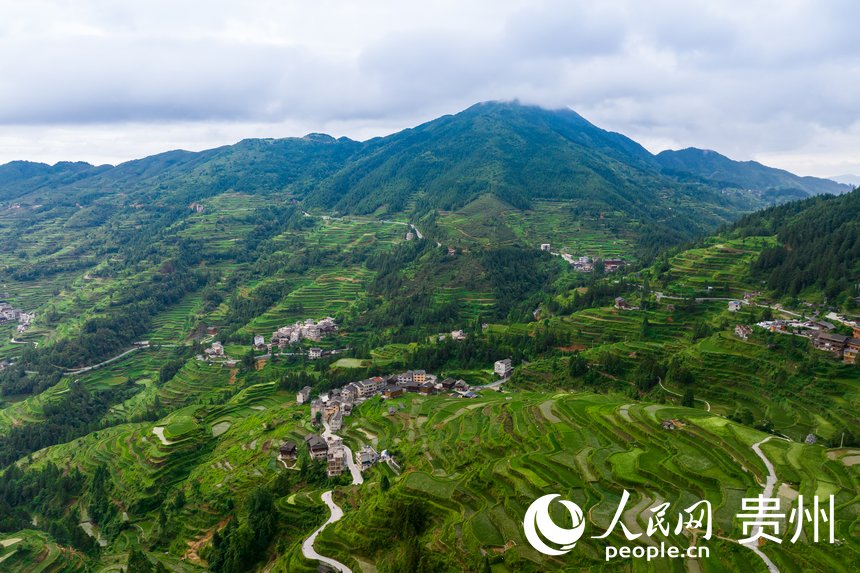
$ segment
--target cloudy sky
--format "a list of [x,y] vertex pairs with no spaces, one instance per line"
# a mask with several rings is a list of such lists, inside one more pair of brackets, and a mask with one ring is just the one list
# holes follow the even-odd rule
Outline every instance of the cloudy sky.
[[715,149],[737,159],[754,159],[803,174],[825,176],[860,172],[860,3],[852,1],[628,1],[479,0],[421,1],[235,0],[117,2],[113,0],[0,0],[0,163],[15,159],[112,163],[176,148],[198,150],[252,137],[286,137],[317,131],[361,139],[386,134],[489,99],[515,99],[551,107],[569,106],[600,126],[629,135],[653,151],[692,146]]

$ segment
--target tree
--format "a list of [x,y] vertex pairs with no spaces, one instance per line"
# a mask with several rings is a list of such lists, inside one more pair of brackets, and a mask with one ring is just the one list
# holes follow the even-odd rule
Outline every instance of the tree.
[[579,351],[575,351],[569,360],[568,370],[571,377],[576,377],[583,376],[588,370],[588,363],[586,359]]
[[389,490],[391,485],[389,477],[385,474],[384,473],[380,481],[380,486],[382,491],[387,491]]
[[152,564],[143,552],[134,548],[130,552],[127,564],[127,571],[130,573],[153,573],[153,568]]
[[688,388],[684,393],[681,402],[681,406],[693,408],[694,404],[694,394],[692,390]]

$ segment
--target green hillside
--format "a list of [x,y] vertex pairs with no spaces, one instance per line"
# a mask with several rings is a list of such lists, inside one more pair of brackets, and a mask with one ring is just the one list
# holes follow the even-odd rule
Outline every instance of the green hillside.
[[[320,562],[304,557],[303,542],[330,517],[325,491],[345,513],[317,536],[312,548],[358,572],[766,571],[762,557],[735,542],[743,533],[738,514],[742,498],[760,495],[771,463],[776,494],[787,507],[799,495],[835,496],[837,543],[764,543],[759,549],[783,571],[853,571],[860,568],[860,370],[801,336],[753,327],[761,320],[803,321],[840,313],[832,332],[851,335],[850,320],[858,320],[858,192],[820,196],[741,216],[767,199],[687,175],[671,174],[636,142],[593,126],[576,113],[489,102],[391,136],[362,143],[320,135],[284,140],[252,140],[200,153],[176,151],[116,166],[12,164],[0,168],[0,302],[29,316],[0,321],[0,567],[13,572],[52,571],[220,573],[317,571]],[[328,477],[326,461],[311,461],[304,437],[322,431],[295,393],[308,385],[314,398],[350,382],[417,369],[466,382],[476,396],[412,391],[386,401],[376,395],[357,405],[337,433],[354,452],[369,444],[395,459],[364,470],[364,483],[354,484],[349,472]],[[709,547],[711,558],[604,561],[606,545],[649,546],[655,539],[590,538],[606,528],[625,488],[631,496],[622,521],[635,533],[647,528],[648,509],[669,501],[672,513],[702,498],[714,504],[714,538],[704,542],[696,528],[667,535],[664,541],[677,547]],[[584,508],[588,535],[566,556],[548,557],[532,549],[522,530],[525,510],[534,499],[554,492]],[[338,329],[279,348],[252,348],[254,335],[269,340],[278,327],[333,317]],[[499,385],[493,362],[510,357],[514,373]],[[277,458],[287,440],[299,445],[295,464]],[[600,262],[614,257],[625,261],[616,271]],[[205,358],[220,341],[227,356]],[[590,256],[590,271],[568,262]],[[554,503],[553,519],[568,525]]]

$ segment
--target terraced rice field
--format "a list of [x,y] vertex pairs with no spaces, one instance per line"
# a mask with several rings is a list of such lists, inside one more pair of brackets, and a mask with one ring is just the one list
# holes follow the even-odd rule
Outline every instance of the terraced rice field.
[[249,333],[261,333],[267,336],[278,328],[303,319],[311,318],[315,320],[349,311],[361,298],[366,289],[365,285],[370,275],[369,271],[358,267],[335,272],[321,274],[305,282],[293,290],[280,302],[256,318],[243,329]]
[[[651,404],[633,404],[607,396],[559,394],[547,401],[546,394],[522,395],[493,395],[474,401],[445,398],[407,398],[395,400],[404,406],[388,416],[389,404],[364,403],[345,434],[360,444],[375,435],[379,448],[395,448],[402,453],[406,469],[389,495],[428,502],[441,525],[432,530],[429,545],[448,556],[473,556],[484,550],[501,557],[495,560],[494,571],[534,571],[559,568],[615,571],[618,563],[603,564],[603,544],[584,537],[572,553],[552,560],[532,550],[521,534],[521,519],[531,501],[547,493],[558,493],[587,509],[587,535],[598,535],[606,529],[625,488],[632,492],[624,522],[635,532],[645,530],[648,511],[638,512],[660,500],[670,501],[673,512],[703,498],[713,502],[715,533],[724,538],[741,537],[737,518],[742,497],[759,494],[767,470],[749,446],[764,435],[702,411]],[[825,490],[836,493],[838,537],[851,538],[854,518],[860,510],[860,474],[827,457],[825,448],[771,441],[764,448],[776,467],[778,478],[806,496]],[[383,500],[377,497],[362,502],[321,536],[321,547],[357,569],[359,559],[391,567],[395,552],[363,553],[360,548],[375,547],[370,538],[384,516]],[[810,569],[826,563],[835,570],[851,570],[844,546],[837,549],[826,544],[779,545],[770,543],[762,548],[783,570]],[[701,564],[705,571],[762,571],[762,562],[754,553],[722,539],[712,539],[710,559]],[[633,570],[683,570],[685,564],[668,562],[632,563]],[[660,428],[662,419],[683,419],[683,428],[671,431]],[[684,535],[670,535],[667,542],[686,547],[690,540]],[[617,530],[607,541],[616,546],[628,544]],[[860,552],[856,537],[850,543],[854,561]],[[454,557],[451,570],[464,565]]]

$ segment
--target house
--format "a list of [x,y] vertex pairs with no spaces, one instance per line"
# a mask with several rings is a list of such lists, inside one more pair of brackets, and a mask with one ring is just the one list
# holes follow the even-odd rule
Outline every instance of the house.
[[380,377],[374,377],[368,379],[362,380],[356,383],[359,390],[359,398],[367,398],[374,395],[384,387],[384,380]]
[[204,350],[205,355],[210,358],[219,357],[224,357],[224,349],[222,343],[215,341],[217,342],[213,342],[210,348]]
[[540,245],[540,250],[543,251],[549,252],[550,250],[550,244],[548,243],[544,243]]
[[469,386],[463,379],[459,379],[455,382],[454,386],[454,390],[466,390],[470,387]]
[[310,360],[320,359],[322,356],[322,349],[320,348],[310,348],[309,351],[308,355]]
[[254,338],[253,342],[253,346],[257,349],[265,349],[266,346],[264,337],[260,335],[255,335]]
[[279,459],[287,461],[295,461],[297,457],[297,447],[295,443],[291,441],[288,441],[280,446],[279,453]]
[[494,373],[498,375],[503,378],[507,377],[511,374],[512,370],[512,362],[510,358],[507,358],[502,360],[496,361],[494,364]]
[[668,430],[672,430],[676,429],[676,426],[673,420],[663,420],[661,423],[662,428]]
[[420,384],[418,390],[419,394],[426,396],[428,395],[435,394],[436,390],[436,386],[435,383],[429,382],[425,382]]
[[325,404],[324,413],[324,419],[329,420],[335,414],[341,410],[341,402],[339,398],[330,400]]
[[327,464],[327,476],[332,477],[337,476],[342,474],[344,470],[346,451],[342,445],[336,445],[328,449],[326,456]]
[[850,337],[836,333],[820,332],[815,332],[812,337],[812,345],[816,348],[830,352],[837,356],[838,358],[842,358]]
[[625,265],[623,259],[605,259],[604,262],[604,268],[605,272],[614,272],[618,270]]
[[355,382],[351,382],[342,388],[342,392],[341,394],[344,401],[350,403],[354,403],[359,397],[359,386]]
[[455,256],[456,254],[456,249],[453,247],[449,246],[447,250],[448,257],[449,256]]
[[441,389],[446,391],[450,391],[455,387],[456,381],[452,378],[448,377],[441,381],[438,385]]
[[414,239],[414,234],[412,231],[408,231],[405,237],[406,241],[410,241]]
[[322,414],[324,406],[323,401],[319,398],[315,398],[311,403],[311,420],[315,422],[317,418],[317,414]]
[[300,390],[297,394],[296,401],[299,405],[306,403],[309,399],[311,391],[311,386],[306,386]]
[[427,381],[426,371],[422,370],[416,370],[412,373],[413,375],[412,380],[417,383],[422,384]]
[[728,311],[731,312],[736,312],[740,310],[742,305],[741,301],[736,300],[732,300],[728,302]]
[[404,385],[408,383],[413,381],[413,372],[411,370],[397,375],[397,384]]
[[194,202],[189,205],[189,208],[193,211],[197,213],[201,213],[205,211],[204,205],[198,202]]
[[626,300],[622,297],[616,297],[614,301],[614,307],[617,309],[628,309],[629,305]]
[[466,339],[466,335],[464,331],[462,330],[455,330],[450,333],[451,338],[456,341],[462,341]]
[[328,422],[331,431],[334,432],[340,431],[343,425],[343,412],[339,409],[329,417]]
[[385,398],[390,399],[398,397],[404,394],[404,386],[391,385],[386,387],[383,394]]
[[356,461],[363,471],[369,468],[379,460],[379,456],[375,449],[368,445],[364,445],[356,454]]
[[420,389],[420,384],[414,381],[410,381],[403,385],[402,384],[402,388],[407,392],[418,393]]
[[740,338],[746,341],[752,333],[752,328],[748,326],[744,325],[736,325],[735,330],[735,334]]
[[329,448],[328,444],[321,436],[314,434],[309,434],[305,439],[311,458],[315,460],[326,459]]
[[860,338],[853,337],[848,339],[846,346],[843,352],[843,362],[847,364],[860,364],[860,359],[858,359],[858,355],[860,355]]

